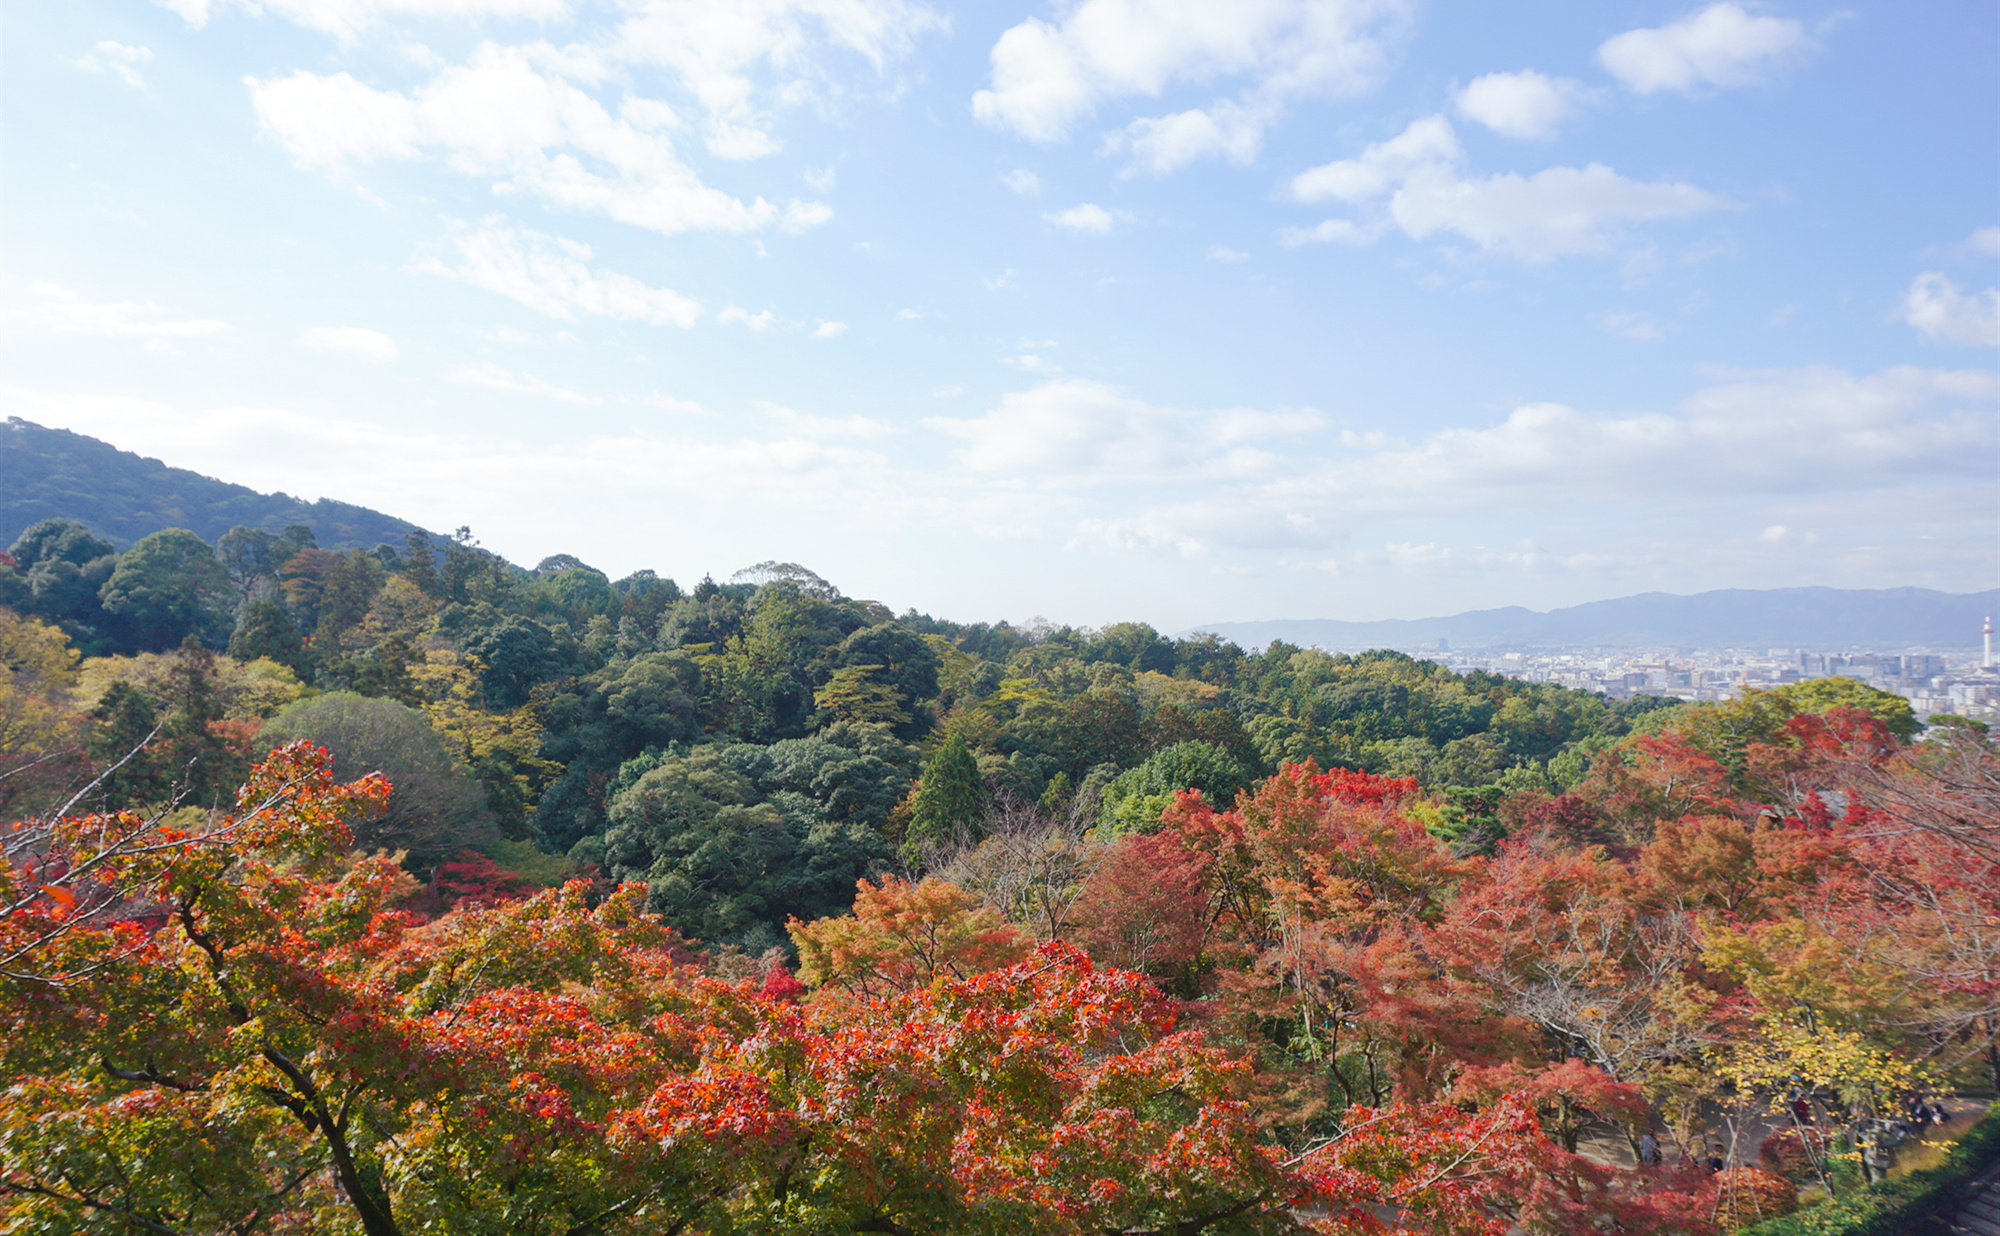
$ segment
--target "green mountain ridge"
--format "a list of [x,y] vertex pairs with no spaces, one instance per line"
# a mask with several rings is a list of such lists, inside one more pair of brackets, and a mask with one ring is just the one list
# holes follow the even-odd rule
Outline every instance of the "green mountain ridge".
[[213,544],[232,527],[243,526],[276,532],[296,523],[312,527],[320,546],[329,549],[367,548],[386,543],[400,545],[418,525],[365,507],[330,499],[307,501],[282,493],[266,494],[127,451],[90,436],[10,417],[0,427],[0,546],[12,544],[25,529],[46,518],[64,517],[78,520],[122,551],[149,534],[170,527],[186,528]]

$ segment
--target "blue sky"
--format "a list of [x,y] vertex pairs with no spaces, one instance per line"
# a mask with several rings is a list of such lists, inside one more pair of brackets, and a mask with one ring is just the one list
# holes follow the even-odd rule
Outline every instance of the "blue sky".
[[768,558],[804,562],[852,594],[954,617],[1075,622],[1407,617],[1513,603],[1540,609],[1640,591],[1803,585],[1977,589],[2000,585],[2000,12],[1991,3],[1426,5],[1408,0],[1043,0],[958,6],[890,0],[10,0],[5,9],[5,410],[261,489],[362,502],[442,530],[462,524],[519,563],[569,551],[616,575],[647,566],[688,583]]

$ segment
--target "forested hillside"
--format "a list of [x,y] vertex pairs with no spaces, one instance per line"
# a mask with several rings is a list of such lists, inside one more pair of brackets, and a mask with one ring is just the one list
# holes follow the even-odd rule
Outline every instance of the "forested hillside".
[[[1153,821],[1176,790],[1198,785],[1217,804],[1292,761],[1413,778],[1439,796],[1439,829],[1471,846],[1499,836],[1498,801],[1514,789],[1561,789],[1582,777],[1591,754],[1665,699],[1613,704],[1591,694],[1484,674],[1461,676],[1393,652],[1339,657],[1276,643],[1256,655],[1212,637],[1173,641],[1136,622],[1089,630],[955,623],[850,598],[805,568],[773,563],[688,589],[646,571],[616,581],[568,556],[523,571],[461,538],[436,555],[425,538],[336,554],[304,530],[231,529],[212,547],[187,530],[155,532],[121,554],[72,520],[31,527],[0,566],[0,603],[57,626],[86,654],[84,702],[100,757],[173,713],[176,665],[202,663],[204,715],[173,722],[195,739],[215,724],[326,743],[357,773],[372,759],[394,775],[421,745],[446,781],[454,760],[480,791],[397,841],[427,863],[494,836],[654,885],[654,904],[694,936],[761,949],[782,943],[784,917],[844,909],[858,877],[908,868],[978,840],[996,803],[1067,812],[1075,802],[1125,830]],[[190,757],[177,749],[123,768],[105,805],[134,805],[173,782]],[[212,796],[240,778],[241,760],[210,776],[196,759],[189,782]],[[927,795],[910,790],[928,760]]]
[[522,570],[460,535],[334,551],[305,528],[155,531],[125,549],[59,518],[25,529],[0,563],[0,808],[11,825],[0,875],[0,1068],[0,1220],[39,1230],[253,1231],[1209,1232],[1361,1231],[1393,1212],[1433,1232],[1711,1235],[1862,1186],[1893,1155],[1891,1121],[1919,1097],[2000,1085],[2000,807],[1993,740],[1970,722],[1920,730],[1903,699],[1834,677],[1702,706],[1604,697],[1411,659],[1164,637],[1141,622],[1089,629],[953,622],[852,598],[801,565],[770,562],[689,588],[645,570],[616,580],[567,555]]
[[122,549],[162,528],[184,527],[213,542],[238,524],[276,533],[293,524],[306,525],[327,548],[369,547],[384,542],[400,542],[416,526],[379,512],[327,498],[309,502],[281,494],[265,494],[127,452],[91,437],[10,417],[0,428],[0,544],[11,543],[28,527],[46,518],[65,517],[83,521],[96,533]]

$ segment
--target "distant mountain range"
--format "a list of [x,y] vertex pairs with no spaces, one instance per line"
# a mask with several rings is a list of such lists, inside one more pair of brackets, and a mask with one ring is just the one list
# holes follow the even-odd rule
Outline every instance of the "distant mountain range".
[[295,523],[311,526],[321,548],[339,549],[401,543],[418,526],[371,509],[328,499],[308,502],[282,493],[264,494],[122,450],[91,437],[10,417],[0,427],[0,550],[13,543],[23,530],[42,519],[61,516],[81,521],[122,550],[144,536],[168,527],[187,528],[211,543],[239,524],[275,532]]
[[1438,618],[1366,622],[1289,620],[1208,624],[1194,630],[1213,632],[1246,647],[1262,647],[1274,640],[1334,650],[1377,648],[1434,651],[1442,639],[1453,648],[1578,646],[1797,647],[1903,646],[1964,647],[1978,645],[1984,617],[2000,612],[2000,589],[1960,595],[1919,588],[1852,590],[1812,587],[1762,590],[1725,589],[1689,595],[1653,593],[1589,603],[1542,613],[1519,607],[1474,611]]

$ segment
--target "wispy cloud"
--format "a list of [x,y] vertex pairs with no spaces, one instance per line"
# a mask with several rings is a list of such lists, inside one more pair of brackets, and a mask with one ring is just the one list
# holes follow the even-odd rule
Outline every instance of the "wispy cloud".
[[473,364],[449,365],[444,370],[445,381],[534,396],[572,404],[599,404],[602,399],[529,375],[516,373],[492,362],[481,362]]

